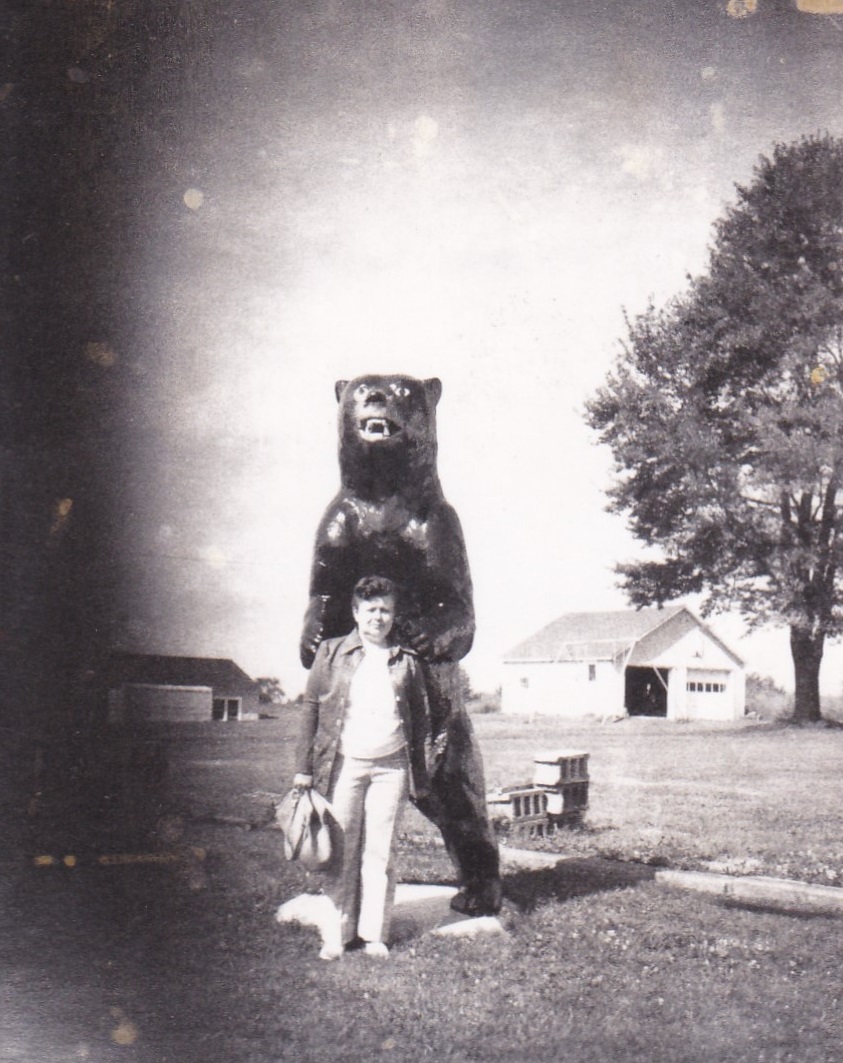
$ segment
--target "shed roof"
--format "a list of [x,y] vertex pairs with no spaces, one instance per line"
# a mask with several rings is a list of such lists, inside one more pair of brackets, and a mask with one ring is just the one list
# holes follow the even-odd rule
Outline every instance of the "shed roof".
[[586,612],[565,614],[516,646],[503,656],[504,661],[565,661],[611,659],[627,651],[644,637],[683,612],[687,614],[734,657],[741,660],[684,605],[673,605],[668,607],[602,612]]
[[255,681],[232,660],[226,659],[137,654],[121,652],[115,652],[109,656],[104,672],[107,684],[111,687],[124,683],[138,683],[173,686],[203,686],[232,693],[241,692],[252,692],[256,687]]

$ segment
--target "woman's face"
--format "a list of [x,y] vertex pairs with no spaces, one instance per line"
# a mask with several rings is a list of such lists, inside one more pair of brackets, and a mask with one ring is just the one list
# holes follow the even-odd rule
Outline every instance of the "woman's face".
[[392,629],[395,617],[395,601],[391,595],[387,595],[353,603],[353,615],[361,635],[366,640],[377,645],[385,644]]

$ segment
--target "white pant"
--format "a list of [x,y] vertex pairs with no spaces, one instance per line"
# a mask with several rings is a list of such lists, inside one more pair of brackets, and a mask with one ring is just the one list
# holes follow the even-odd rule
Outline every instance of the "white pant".
[[395,888],[392,860],[395,837],[408,794],[408,773],[406,748],[398,753],[372,760],[338,756],[330,800],[334,814],[342,830],[341,850],[335,869],[330,872],[325,883],[325,890],[339,912],[340,943],[345,945],[356,937],[373,942],[386,941]]

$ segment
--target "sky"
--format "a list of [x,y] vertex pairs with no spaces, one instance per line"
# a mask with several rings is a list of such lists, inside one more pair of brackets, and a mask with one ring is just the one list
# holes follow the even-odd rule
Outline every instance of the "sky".
[[[619,354],[625,319],[682,291],[688,275],[704,270],[713,224],[772,144],[818,131],[843,134],[843,14],[807,14],[792,0],[638,0],[633,4],[538,0],[319,0],[234,4],[219,0],[209,29],[203,93],[183,98],[176,165],[163,165],[153,152],[139,180],[142,233],[133,249],[126,297],[141,309],[139,334],[114,356],[123,362],[129,453],[119,486],[125,572],[115,636],[124,647],[151,652],[232,657],[252,675],[276,675],[292,695],[305,683],[297,652],[316,523],[339,485],[334,381],[376,371],[440,378],[439,453],[441,482],[463,525],[475,589],[478,636],[465,664],[477,688],[498,686],[501,654],[564,612],[625,608],[612,566],[640,553],[622,518],[604,512],[612,460],[583,423],[583,409]],[[745,639],[736,617],[713,618],[711,624],[756,670],[792,686],[786,630]],[[843,651],[828,649],[821,681],[826,691],[843,689]]]

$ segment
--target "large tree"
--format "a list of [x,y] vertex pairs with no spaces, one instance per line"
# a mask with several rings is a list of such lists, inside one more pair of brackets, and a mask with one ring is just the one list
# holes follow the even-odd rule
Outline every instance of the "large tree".
[[704,612],[736,608],[752,626],[781,622],[789,626],[795,678],[794,717],[801,722],[820,719],[819,674],[825,640],[843,632],[841,562],[843,551],[843,140],[818,135],[775,146],[770,157],[760,157],[748,186],[737,186],[737,199],[716,224],[706,273],[688,280],[687,290],[660,309],[653,306],[628,324],[628,336],[605,386],[588,403],[587,420],[613,452],[617,474],[609,491],[611,511],[627,514],[633,535],[655,548],[653,559],[618,566],[623,586],[634,605],[653,605],[690,593],[704,594]]

